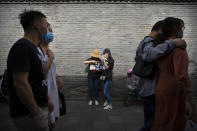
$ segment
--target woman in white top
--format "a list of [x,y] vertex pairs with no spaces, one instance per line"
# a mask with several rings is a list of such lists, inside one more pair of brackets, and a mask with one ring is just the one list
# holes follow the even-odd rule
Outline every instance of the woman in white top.
[[59,107],[59,102],[58,89],[56,81],[56,69],[55,60],[53,52],[49,49],[49,44],[53,39],[52,29],[51,28],[49,24],[48,26],[48,30],[46,35],[41,37],[43,38],[42,39],[48,39],[48,42],[49,43],[44,42],[43,41],[40,45],[40,48],[37,49],[39,50],[42,60],[42,61],[44,72],[46,76],[46,80],[48,89],[48,96],[53,105],[52,109],[49,108],[49,127],[50,131],[53,131],[55,127],[55,123],[56,119],[60,116]]

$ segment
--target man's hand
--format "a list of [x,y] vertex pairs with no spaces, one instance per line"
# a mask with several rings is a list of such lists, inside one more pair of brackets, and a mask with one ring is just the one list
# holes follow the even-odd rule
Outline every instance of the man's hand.
[[173,39],[173,41],[175,45],[176,48],[180,48],[185,49],[187,46],[186,41],[184,39],[176,38],[177,39]]
[[196,122],[196,118],[195,109],[195,105],[190,105],[189,109],[190,107],[189,112],[189,119],[193,121],[194,122]]

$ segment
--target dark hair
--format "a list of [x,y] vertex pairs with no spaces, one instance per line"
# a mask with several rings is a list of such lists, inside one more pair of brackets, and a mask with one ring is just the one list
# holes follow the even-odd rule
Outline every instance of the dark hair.
[[157,30],[161,29],[163,22],[164,21],[159,21],[155,23],[152,28],[151,32],[154,31],[159,31]]
[[31,28],[32,30],[33,24],[36,20],[41,20],[42,18],[46,18],[46,17],[43,13],[39,11],[30,10],[26,11],[28,10],[25,10],[20,14],[19,15],[20,22],[25,32],[30,30]]
[[185,28],[185,24],[183,20],[181,19],[178,20],[181,22],[181,28],[183,32]]
[[162,29],[161,29],[163,34],[167,40],[172,34],[174,29],[176,28],[177,30],[181,30],[183,22],[182,24],[182,21],[180,19],[172,17],[167,17],[167,18],[163,20],[163,24]]
[[108,53],[109,57],[109,58],[113,58],[111,54],[111,52],[109,48],[105,48],[107,49],[104,49],[103,54]]
[[179,20],[181,23],[182,27],[184,27],[184,21],[183,20],[179,18]]
[[169,38],[172,34],[175,28],[178,30],[182,30],[181,29],[184,25],[184,24],[183,20],[176,18],[172,17],[168,17],[164,19],[163,22],[161,29],[161,34],[160,32],[157,36],[158,39],[156,45],[159,44],[163,43],[163,42]]

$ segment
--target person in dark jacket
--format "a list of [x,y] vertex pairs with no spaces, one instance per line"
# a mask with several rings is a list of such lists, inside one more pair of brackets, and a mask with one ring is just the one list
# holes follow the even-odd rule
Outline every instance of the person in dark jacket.
[[104,70],[102,75],[103,75],[105,79],[104,80],[104,96],[106,100],[103,105],[104,107],[104,109],[108,110],[112,109],[112,106],[110,92],[110,88],[112,84],[112,77],[113,73],[114,61],[113,57],[112,57],[110,49],[106,48],[103,52],[103,57],[102,57],[103,59],[105,70]]

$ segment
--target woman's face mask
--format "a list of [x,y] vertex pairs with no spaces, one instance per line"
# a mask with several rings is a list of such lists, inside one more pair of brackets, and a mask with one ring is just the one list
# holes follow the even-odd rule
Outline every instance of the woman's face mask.
[[184,36],[184,31],[185,27],[182,27],[181,32],[178,36],[178,38],[183,38]]
[[178,38],[183,38],[184,34],[182,31],[178,36]]

